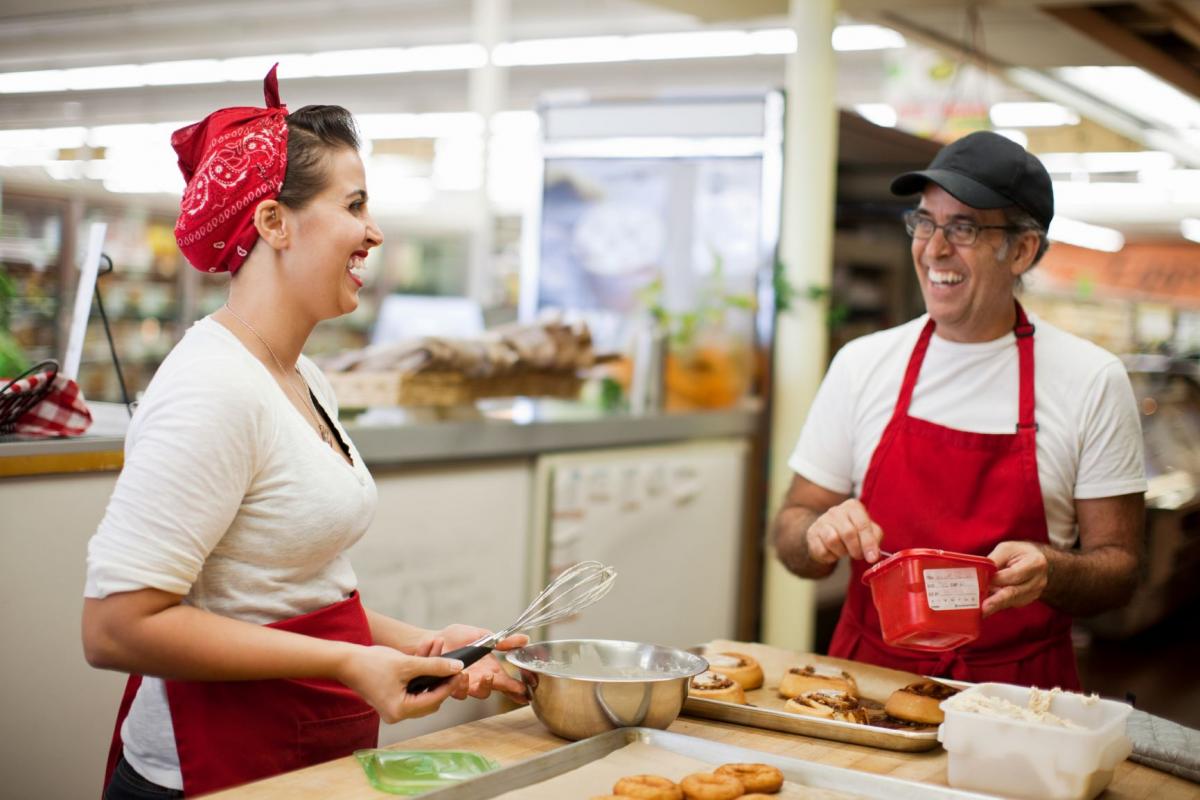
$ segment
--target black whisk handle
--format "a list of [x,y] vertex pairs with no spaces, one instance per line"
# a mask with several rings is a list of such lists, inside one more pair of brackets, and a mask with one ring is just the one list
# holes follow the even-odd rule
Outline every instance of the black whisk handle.
[[[465,667],[470,666],[491,652],[492,647],[477,645],[470,645],[440,654],[442,658],[454,659],[462,661]],[[431,676],[427,675],[418,677],[408,682],[406,689],[409,694],[419,694],[436,688],[449,680],[453,676]]]

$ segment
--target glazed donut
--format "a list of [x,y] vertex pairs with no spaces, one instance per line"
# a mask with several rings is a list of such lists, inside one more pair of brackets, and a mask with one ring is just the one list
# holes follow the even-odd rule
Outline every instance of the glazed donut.
[[820,665],[807,665],[803,667],[792,667],[784,674],[779,687],[779,693],[785,697],[794,698],[804,693],[823,690],[833,690],[842,692],[856,698],[858,694],[858,688],[853,676],[841,669]]
[[640,800],[683,800],[684,794],[678,785],[664,777],[653,775],[644,774],[625,777],[617,781],[613,788],[614,795],[626,798],[636,798]]
[[723,652],[704,655],[711,669],[720,672],[736,682],[747,692],[762,687],[764,680],[763,671],[760,664],[753,658],[744,654],[733,652]]
[[689,696],[697,697],[739,704],[746,704],[746,699],[742,686],[725,675],[719,672],[706,671],[692,678],[689,687]]
[[763,793],[749,793],[741,796],[738,800],[775,800],[774,795]]
[[822,690],[811,692],[806,692],[795,698],[789,699],[785,704],[785,710],[795,713],[821,718],[861,724],[867,724],[869,720],[867,711],[859,705],[857,699],[843,692],[834,690]]
[[760,763],[730,763],[718,767],[714,773],[718,775],[729,775],[740,780],[747,792],[767,794],[774,794],[780,791],[784,780],[783,773],[775,767]]
[[711,773],[695,773],[684,778],[680,783],[684,796],[688,800],[733,800],[741,797],[744,793],[744,786],[736,777]]
[[885,712],[894,718],[919,724],[938,725],[944,721],[944,714],[939,706],[941,702],[958,693],[958,690],[932,680],[920,680],[893,692],[889,697],[885,705]]

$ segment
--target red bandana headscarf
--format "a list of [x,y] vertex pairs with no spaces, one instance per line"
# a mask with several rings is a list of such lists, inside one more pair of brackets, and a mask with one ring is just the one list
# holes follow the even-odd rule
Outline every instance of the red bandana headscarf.
[[253,218],[260,200],[278,197],[286,174],[288,129],[286,123],[287,109],[280,102],[275,65],[263,81],[267,108],[235,107],[217,110],[201,121],[176,131],[170,140],[179,157],[179,166],[187,183],[181,202],[181,212],[175,227],[176,240],[181,251],[196,269],[206,272],[237,272],[258,238]]

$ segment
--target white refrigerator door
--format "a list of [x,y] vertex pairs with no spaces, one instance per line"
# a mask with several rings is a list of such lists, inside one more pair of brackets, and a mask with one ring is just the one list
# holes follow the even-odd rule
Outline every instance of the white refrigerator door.
[[615,566],[619,575],[609,595],[574,618],[548,627],[545,638],[611,638],[684,646],[735,635],[741,526],[747,447],[743,440],[714,440],[687,444],[549,456],[538,461],[543,539],[534,542],[534,552],[542,552],[543,581],[579,560],[593,559]]

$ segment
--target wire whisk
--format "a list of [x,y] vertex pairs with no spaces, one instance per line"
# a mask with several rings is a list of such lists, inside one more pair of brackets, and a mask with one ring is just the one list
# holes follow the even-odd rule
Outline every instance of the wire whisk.
[[[510,626],[481,638],[463,647],[441,654],[445,658],[459,659],[468,667],[492,651],[497,643],[517,632],[539,628],[574,615],[603,598],[611,590],[617,573],[614,568],[595,561],[582,561],[565,570],[542,590]],[[414,694],[430,690],[450,679],[443,676],[421,676],[407,683],[407,691]]]

